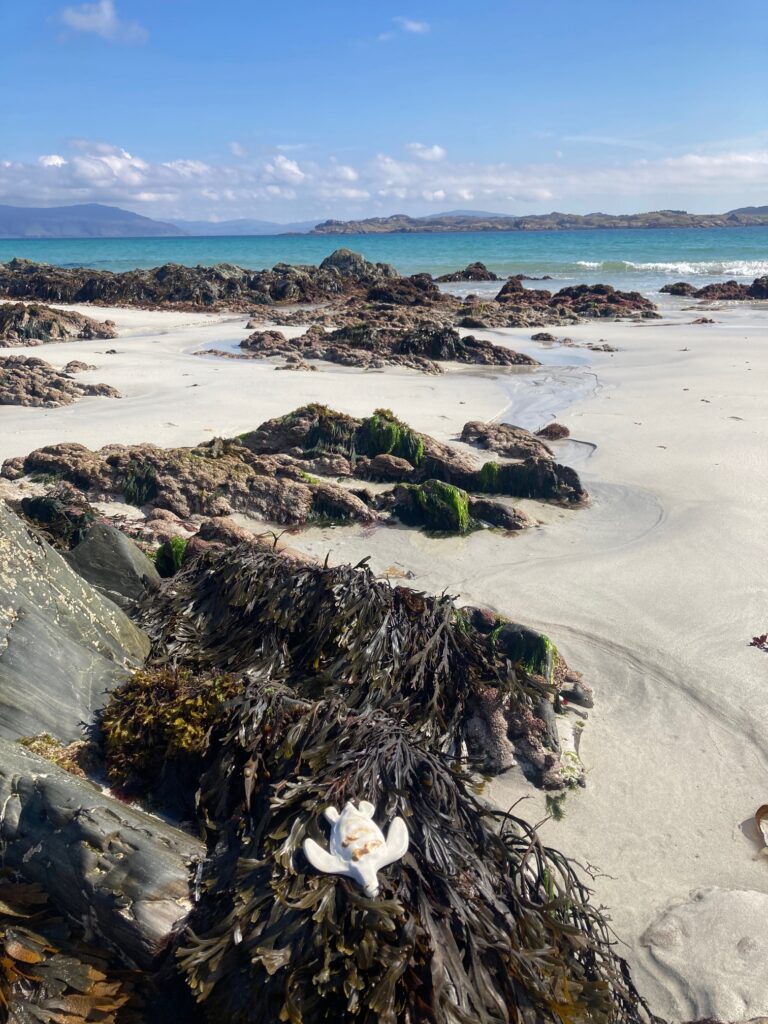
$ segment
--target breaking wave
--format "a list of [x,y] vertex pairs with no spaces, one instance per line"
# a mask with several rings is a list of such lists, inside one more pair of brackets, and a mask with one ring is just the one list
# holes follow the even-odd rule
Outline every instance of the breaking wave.
[[666,274],[671,276],[692,277],[696,276],[741,278],[750,279],[768,274],[768,260],[729,260],[653,262],[615,261],[609,260],[600,262],[590,261],[577,261],[575,266],[581,269],[598,270],[623,273]]

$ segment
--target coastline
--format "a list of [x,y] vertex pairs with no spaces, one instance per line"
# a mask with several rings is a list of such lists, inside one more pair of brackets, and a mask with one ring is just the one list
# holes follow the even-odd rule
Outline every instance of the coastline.
[[[746,644],[768,619],[763,573],[768,486],[761,471],[768,426],[760,384],[768,370],[768,312],[724,306],[713,314],[718,323],[694,326],[682,303],[665,307],[665,320],[651,323],[590,323],[567,329],[576,342],[610,341],[617,354],[544,348],[530,341],[530,329],[483,333],[557,362],[571,356],[580,367],[549,365],[525,371],[451,370],[437,379],[398,369],[364,373],[324,364],[317,373],[275,373],[273,364],[193,357],[190,352],[206,342],[232,342],[245,336],[244,317],[99,309],[118,323],[118,340],[45,345],[32,351],[59,367],[75,356],[99,365],[81,379],[103,379],[126,396],[120,401],[87,400],[56,410],[0,408],[0,460],[67,439],[91,446],[148,441],[168,446],[236,434],[311,400],[359,415],[389,405],[415,428],[451,441],[467,420],[501,418],[533,429],[557,414],[569,425],[575,440],[596,446],[587,459],[572,442],[561,443],[566,462],[575,456],[592,502],[578,513],[521,501],[545,526],[509,538],[488,532],[441,540],[393,527],[308,529],[293,534],[292,546],[338,563],[369,556],[376,572],[393,565],[414,573],[411,585],[477,602],[545,631],[595,690],[596,704],[580,750],[588,770],[587,788],[567,796],[564,819],[543,825],[543,838],[603,872],[594,882],[599,901],[608,906],[623,949],[655,1013],[682,1021],[710,1015],[642,943],[641,936],[669,902],[708,886],[768,892],[766,867],[746,824],[765,797],[767,703],[762,655]],[[504,775],[491,783],[487,793],[504,808],[525,794],[524,814],[533,821],[545,818],[545,796]],[[768,995],[754,981],[738,1019],[768,1011]],[[720,956],[741,940],[740,919],[725,918]]]

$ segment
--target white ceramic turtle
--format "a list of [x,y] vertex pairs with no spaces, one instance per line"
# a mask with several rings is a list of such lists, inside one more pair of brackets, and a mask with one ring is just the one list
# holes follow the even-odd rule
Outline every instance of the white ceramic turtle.
[[330,851],[325,850],[309,837],[304,841],[303,848],[308,860],[319,872],[349,876],[360,885],[368,896],[375,897],[379,888],[377,871],[400,859],[407,851],[410,842],[405,821],[399,817],[394,818],[390,826],[386,840],[381,830],[373,821],[374,807],[369,801],[360,801],[357,807],[351,802],[347,802],[341,813],[334,807],[327,807],[324,812],[326,818],[331,824]]

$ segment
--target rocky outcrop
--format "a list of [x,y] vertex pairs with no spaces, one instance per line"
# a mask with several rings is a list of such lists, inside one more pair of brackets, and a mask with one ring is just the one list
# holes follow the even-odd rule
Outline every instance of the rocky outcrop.
[[251,271],[229,264],[219,264],[212,267],[188,267],[170,263],[150,270],[134,270],[120,273],[82,268],[65,268],[18,259],[0,265],[0,294],[12,298],[73,303],[89,303],[117,306],[169,307],[191,309],[244,308],[248,306],[314,302],[336,298],[399,278],[397,272],[386,264],[374,264],[343,248],[322,261],[319,267],[278,264],[270,270]]
[[768,300],[768,276],[755,278],[750,286],[733,280],[712,283],[697,289],[694,285],[686,282],[680,282],[663,286],[659,292],[680,296],[691,297],[707,301],[731,301]]
[[127,611],[132,610],[145,595],[147,588],[160,585],[160,577],[154,564],[133,542],[114,526],[104,523],[95,523],[80,542],[64,556],[71,567],[102,594]]
[[[156,968],[192,907],[189,881],[196,862],[204,859],[204,845],[194,837],[154,817],[105,795],[101,788],[71,774],[21,746],[0,738],[0,837],[5,868],[18,873],[28,882],[40,884],[61,910],[96,934],[107,949],[117,952],[123,961],[145,970]],[[46,1016],[33,1019],[64,1020],[63,1016]],[[85,1020],[67,1015],[68,1020]]]
[[46,732],[66,742],[82,738],[82,728],[104,704],[108,692],[128,677],[129,670],[141,664],[149,651],[146,638],[116,605],[107,600],[70,568],[63,557],[35,534],[0,500],[0,735],[12,739]]
[[739,283],[733,279],[729,281],[716,283],[707,285],[697,290],[693,293],[693,297],[703,300],[712,301],[722,301],[745,300],[749,297],[749,286]]
[[499,277],[491,271],[481,262],[475,262],[470,264],[462,270],[440,276],[435,279],[438,283],[465,282],[473,282],[498,281]]
[[461,436],[462,441],[499,454],[508,458],[521,459],[532,457],[552,457],[552,451],[546,443],[528,430],[506,423],[485,423],[478,421],[465,423]]
[[7,356],[0,358],[0,405],[15,405],[52,408],[68,405],[85,396],[95,396],[120,398],[120,392],[106,384],[81,384],[41,359],[22,356]]
[[690,297],[694,295],[697,290],[695,286],[687,282],[682,281],[665,285],[660,289],[660,293],[668,294],[680,297]]
[[441,372],[438,363],[445,362],[496,366],[539,365],[532,357],[469,335],[462,337],[455,328],[435,322],[424,321],[407,330],[359,323],[342,327],[327,333],[320,326],[313,326],[301,337],[288,339],[278,330],[257,331],[239,344],[250,356],[288,358],[301,361],[320,360],[368,369],[391,365],[403,366],[429,373]]
[[70,360],[63,368],[63,373],[72,375],[78,373],[97,369],[95,365],[89,364],[79,360]]
[[116,325],[110,320],[100,322],[71,310],[60,310],[32,303],[20,303],[0,303],[0,348],[14,346],[32,346],[54,341],[108,339],[117,337]]
[[[258,516],[281,524],[304,523],[311,519],[331,517],[366,522],[375,521],[376,515],[356,497],[336,484],[313,479],[312,473],[327,463],[293,459],[290,455],[258,456],[238,439],[227,440],[215,439],[192,448],[165,449],[152,445],[134,446],[112,445],[95,452],[74,443],[49,446],[35,451],[23,460],[22,473],[42,473],[54,478],[65,480],[86,492],[91,500],[123,500],[132,505],[164,508],[185,519],[193,514],[224,515],[234,511]],[[19,471],[13,461],[8,470],[13,474]]]
[[[399,479],[405,483],[423,483],[430,480],[439,480],[474,494],[498,494],[574,504],[585,502],[587,495],[574,469],[556,464],[550,455],[531,455],[520,461],[488,462],[482,464],[466,451],[412,430],[386,410],[379,410],[366,420],[361,421],[318,405],[301,408],[286,416],[267,421],[256,430],[242,436],[241,441],[257,453],[270,454],[295,450],[309,452],[326,449],[340,454],[373,457],[380,454],[393,455],[409,464],[410,469]],[[355,464],[353,473],[369,479],[370,463],[365,460]],[[395,466],[390,465],[390,479],[394,479]],[[546,446],[534,440],[533,445]]]
[[655,305],[638,292],[624,292],[604,284],[568,286],[553,294],[545,289],[525,289],[519,278],[509,278],[496,297],[496,302],[513,307],[519,307],[522,313],[525,309],[551,310],[554,319],[548,322],[559,322],[569,313],[573,315],[574,322],[581,318],[616,318],[633,316],[650,317],[655,316]]
[[536,432],[536,436],[552,441],[568,438],[570,435],[570,431],[568,427],[555,421],[546,425]]

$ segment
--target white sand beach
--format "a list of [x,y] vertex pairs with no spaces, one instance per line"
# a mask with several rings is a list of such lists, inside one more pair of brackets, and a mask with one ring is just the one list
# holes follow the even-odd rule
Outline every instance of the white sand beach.
[[[319,363],[317,372],[277,372],[271,364],[191,356],[204,343],[221,347],[245,337],[245,317],[81,308],[82,312],[117,321],[119,339],[6,350],[40,357],[59,367],[76,358],[98,366],[78,379],[116,386],[123,399],[87,398],[63,409],[0,408],[0,460],[57,442],[187,444],[250,430],[264,420],[314,400],[358,416],[382,406],[441,440],[455,439],[465,421],[498,418],[534,429],[556,417],[570,427],[573,440],[560,443],[559,457],[576,465],[593,499],[587,508],[573,511],[521,501],[542,527],[509,537],[490,531],[442,540],[396,527],[311,529],[294,534],[291,544],[333,561],[370,559],[376,572],[395,566],[413,573],[412,586],[449,593],[544,630],[596,692],[580,751],[588,771],[586,788],[567,795],[564,818],[542,826],[545,841],[597,868],[597,900],[607,905],[640,988],[657,1014],[679,1021],[710,1017],[734,1021],[768,1014],[768,944],[764,911],[768,901],[768,862],[750,822],[758,805],[768,802],[768,659],[748,641],[768,628],[768,472],[768,306],[733,305],[708,312],[716,324],[690,325],[697,315],[680,302],[666,305],[664,321],[589,324],[567,330],[576,342],[606,341],[620,349],[614,354],[536,345],[527,331],[479,332],[550,363],[537,370],[452,369],[437,378],[394,369],[366,373]],[[546,816],[544,798],[512,774],[493,780],[488,793],[503,807],[525,794],[522,814],[537,822]],[[654,927],[652,949],[641,938],[669,904],[711,887],[749,894],[710,893]]]

